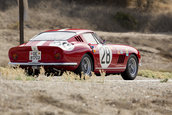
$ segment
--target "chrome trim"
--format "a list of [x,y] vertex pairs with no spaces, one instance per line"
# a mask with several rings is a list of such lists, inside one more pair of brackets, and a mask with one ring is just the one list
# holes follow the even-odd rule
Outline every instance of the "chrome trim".
[[16,63],[10,62],[7,64],[12,65],[22,65],[26,66],[24,65],[29,66],[49,66],[47,65],[56,66],[75,66],[78,64],[76,63],[72,63],[74,62],[68,63],[38,63],[40,62],[36,63],[31,62],[27,63]]
[[122,69],[126,69],[126,67],[115,67],[103,68],[98,68],[100,67],[96,68],[97,69],[116,69],[114,70]]
[[139,63],[139,66],[142,66],[142,63]]

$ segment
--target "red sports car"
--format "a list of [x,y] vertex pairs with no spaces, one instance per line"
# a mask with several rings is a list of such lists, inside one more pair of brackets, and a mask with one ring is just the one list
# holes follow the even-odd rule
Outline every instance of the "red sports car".
[[132,47],[124,45],[106,44],[104,40],[103,40],[94,32],[90,30],[78,29],[59,29],[57,30],[50,30],[39,34],[34,37],[28,42],[24,44],[14,47],[9,50],[9,57],[10,61],[9,64],[15,66],[19,64],[21,68],[26,69],[29,75],[38,74],[41,66],[45,68],[46,74],[50,74],[52,72],[58,72],[60,70],[61,72],[66,71],[73,71],[79,74],[83,73],[91,76],[92,71],[96,73],[94,74],[99,74],[99,71],[102,70],[106,72],[106,74],[121,74],[124,80],[132,80],[136,78],[141,57],[139,51]]

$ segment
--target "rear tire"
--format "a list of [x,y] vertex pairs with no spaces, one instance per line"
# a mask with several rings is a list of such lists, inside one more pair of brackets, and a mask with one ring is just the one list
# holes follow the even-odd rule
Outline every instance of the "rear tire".
[[25,70],[26,75],[29,76],[37,76],[38,77],[40,73],[40,69],[35,69],[29,68]]
[[122,78],[125,80],[134,80],[136,78],[138,71],[138,61],[136,56],[132,54],[131,56],[130,54],[130,56],[127,63],[126,70],[122,73],[121,74]]
[[33,69],[29,68],[28,68],[24,70],[26,71],[25,72],[27,76],[33,76]]
[[93,62],[91,58],[88,54],[85,54],[82,59],[79,66],[78,67],[76,71],[76,73],[80,75],[81,77],[82,73],[85,75],[91,76],[93,74],[91,73],[93,70]]

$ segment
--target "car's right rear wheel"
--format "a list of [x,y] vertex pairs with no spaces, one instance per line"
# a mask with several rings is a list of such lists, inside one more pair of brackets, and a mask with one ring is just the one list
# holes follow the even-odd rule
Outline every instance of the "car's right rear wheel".
[[131,54],[128,60],[126,70],[121,74],[123,79],[126,80],[134,80],[136,78],[138,70],[138,61],[136,56],[132,54],[132,56]]
[[38,77],[40,73],[40,69],[36,69],[28,68],[25,70],[26,75],[29,76],[37,76]]

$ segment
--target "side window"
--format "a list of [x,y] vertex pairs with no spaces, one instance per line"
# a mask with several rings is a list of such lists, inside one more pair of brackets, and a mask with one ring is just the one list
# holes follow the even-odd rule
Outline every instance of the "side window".
[[86,34],[82,34],[82,35],[86,41],[88,43],[93,44],[97,44],[97,42],[91,33],[84,33]]
[[98,41],[99,43],[103,44],[104,42],[95,32],[94,35]]

